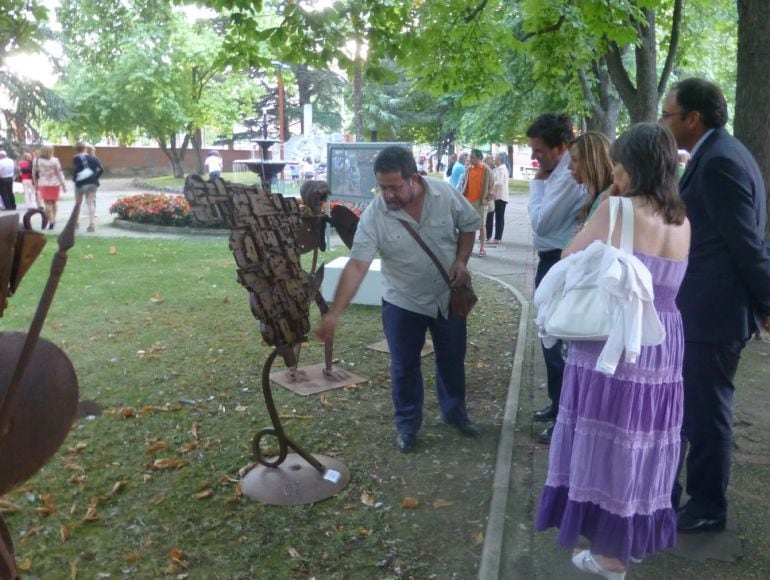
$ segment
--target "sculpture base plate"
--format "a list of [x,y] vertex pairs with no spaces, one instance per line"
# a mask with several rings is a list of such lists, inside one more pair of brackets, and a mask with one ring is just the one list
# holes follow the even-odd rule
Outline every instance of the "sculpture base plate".
[[333,366],[332,367],[333,376],[329,377],[324,374],[325,363],[303,366],[298,368],[296,378],[292,379],[288,370],[277,371],[270,374],[270,380],[300,395],[305,396],[316,394],[330,390],[349,386],[369,381],[368,379]]
[[[345,464],[333,458],[317,454],[312,455],[327,469],[323,475],[298,454],[290,453],[278,467],[267,467],[260,464],[247,473],[241,481],[241,487],[244,495],[259,502],[271,505],[298,505],[318,502],[333,496],[343,489],[350,482],[350,473]],[[275,458],[266,458],[269,462]]]

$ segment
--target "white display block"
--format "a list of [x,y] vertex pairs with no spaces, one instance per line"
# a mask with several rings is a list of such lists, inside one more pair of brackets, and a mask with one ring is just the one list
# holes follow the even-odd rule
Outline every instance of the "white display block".
[[[370,265],[367,273],[352,301],[353,304],[370,305],[381,305],[382,293],[382,284],[381,263],[380,259],[374,259]],[[328,302],[333,302],[334,296],[339,280],[342,271],[346,265],[349,259],[348,257],[341,257],[335,259],[324,266],[324,277],[321,288],[323,298]]]

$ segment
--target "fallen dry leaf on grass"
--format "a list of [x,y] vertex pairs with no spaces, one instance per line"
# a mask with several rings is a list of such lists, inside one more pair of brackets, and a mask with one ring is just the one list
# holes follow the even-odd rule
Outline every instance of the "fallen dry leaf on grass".
[[373,507],[375,503],[374,497],[369,493],[367,492],[363,492],[360,497],[361,502],[365,505],[370,506],[368,507]]
[[87,444],[83,442],[79,442],[81,443],[78,443],[74,446],[68,448],[68,452],[72,454],[77,454],[79,453],[87,447]]
[[420,504],[419,500],[415,497],[407,496],[402,499],[401,503],[401,507],[405,509],[416,509]]
[[173,564],[184,570],[189,570],[189,565],[183,558],[185,554],[181,549],[177,548],[173,548],[169,553],[169,557]]
[[44,530],[44,526],[40,525],[41,526],[35,526],[28,529],[21,538],[20,542],[23,543],[28,539],[33,536],[37,535],[39,533]]
[[109,254],[112,255],[118,254],[117,253],[118,251],[116,247],[114,246],[110,246],[109,250]]
[[214,494],[214,490],[212,489],[206,489],[202,491],[194,494],[193,493],[193,498],[198,500],[208,498],[213,496]]
[[24,572],[28,572],[30,571],[32,566],[31,564],[31,560],[30,559],[26,559],[26,560],[17,563],[17,569]]
[[113,496],[123,489],[127,486],[128,482],[124,480],[118,480],[113,486],[109,494],[107,495],[112,496]]
[[128,564],[135,563],[141,560],[141,555],[138,551],[134,551],[129,553],[124,557],[125,562],[130,563]]
[[84,468],[80,465],[76,463],[67,463],[69,464],[65,464],[64,469],[68,471],[76,471],[85,472]]
[[142,407],[141,412],[143,414],[174,412],[181,410],[181,405],[174,405],[172,406],[161,407],[157,406],[146,406]]
[[71,523],[65,525],[60,528],[60,538],[62,543],[66,543],[70,536],[72,531],[74,530],[78,523]]
[[187,466],[190,464],[185,460],[169,458],[164,458],[162,459],[157,459],[154,461],[147,463],[147,467],[150,469],[164,470],[169,469],[179,469]]
[[83,521],[93,522],[101,520],[99,515],[97,511],[96,506],[92,505],[87,508],[85,516],[83,517]]
[[327,397],[323,394],[321,394],[320,397],[320,403],[324,406],[328,408],[333,408],[332,404]]
[[158,304],[163,303],[164,299],[161,296],[159,292],[154,292],[151,294],[150,301],[151,303]]
[[432,503],[432,507],[435,509],[441,509],[449,507],[454,506],[456,502],[454,501],[450,501],[441,499],[437,499]]
[[35,509],[36,513],[43,515],[49,515],[58,511],[58,507],[54,504],[52,494],[47,494],[40,497],[41,501],[43,502],[43,506]]
[[0,499],[0,513],[12,513],[20,511],[20,506],[8,500]]
[[476,546],[483,544],[484,540],[484,533],[480,531],[472,535],[472,537],[473,541]]
[[191,433],[193,437],[196,441],[199,441],[200,437],[200,423],[197,421],[193,421],[191,429]]
[[158,451],[165,450],[169,447],[168,443],[162,441],[158,441],[146,447],[146,454],[150,455]]
[[289,547],[288,550],[289,555],[294,559],[298,559],[301,557],[298,551],[293,547]]

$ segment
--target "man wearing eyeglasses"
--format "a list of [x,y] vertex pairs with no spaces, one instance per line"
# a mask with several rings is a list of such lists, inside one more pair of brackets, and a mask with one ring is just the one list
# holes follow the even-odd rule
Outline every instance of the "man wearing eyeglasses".
[[[759,324],[770,328],[770,256],[764,241],[766,218],[766,191],[760,170],[750,152],[724,129],[728,119],[727,103],[719,87],[702,79],[692,78],[676,83],[665,98],[659,122],[672,131],[680,148],[690,151],[691,157],[679,184],[681,196],[686,205],[692,229],[692,236],[688,267],[677,298],[683,322],[685,346],[683,367],[684,401],[682,463],[686,452],[687,472],[686,490],[691,500],[678,511],[678,529],[683,532],[718,531],[725,528],[727,508],[726,490],[729,482],[732,441],[732,401],[735,388],[733,383],[742,349]],[[675,509],[679,506],[682,488],[677,480],[672,497]]]
[[356,231],[350,258],[340,277],[333,304],[315,332],[320,339],[332,338],[340,317],[353,298],[376,255],[381,257],[383,281],[382,321],[391,356],[390,375],[397,433],[396,448],[403,453],[412,452],[422,423],[424,390],[421,369],[421,355],[427,329],[431,333],[435,354],[437,392],[443,421],[455,427],[463,437],[476,437],[480,433],[468,416],[465,401],[465,359],[467,336],[466,319],[449,313],[450,289],[434,263],[399,220],[408,222],[433,252],[446,271],[453,286],[464,285],[469,279],[467,266],[480,220],[478,213],[452,186],[442,180],[419,175],[413,154],[403,147],[391,146],[382,150],[375,159],[374,170],[381,194],[372,201],[362,215]]

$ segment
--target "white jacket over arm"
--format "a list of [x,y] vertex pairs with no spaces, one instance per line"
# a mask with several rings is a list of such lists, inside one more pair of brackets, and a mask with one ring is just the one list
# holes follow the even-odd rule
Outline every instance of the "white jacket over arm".
[[[614,322],[605,344],[597,360],[596,370],[609,375],[614,373],[624,350],[626,363],[635,364],[641,351],[641,346],[651,346],[660,344],[666,336],[654,305],[654,293],[651,274],[645,265],[636,257],[599,241],[594,241],[587,248],[566,257],[552,267],[543,279],[535,292],[534,301],[538,311],[535,322],[545,347],[553,346],[560,337],[548,335],[544,327],[546,319],[556,301],[567,291],[589,277],[595,277],[597,269],[591,266],[600,260],[598,285],[600,289],[597,293],[604,302],[611,318]],[[574,316],[579,317],[581,313],[576,312]]]

